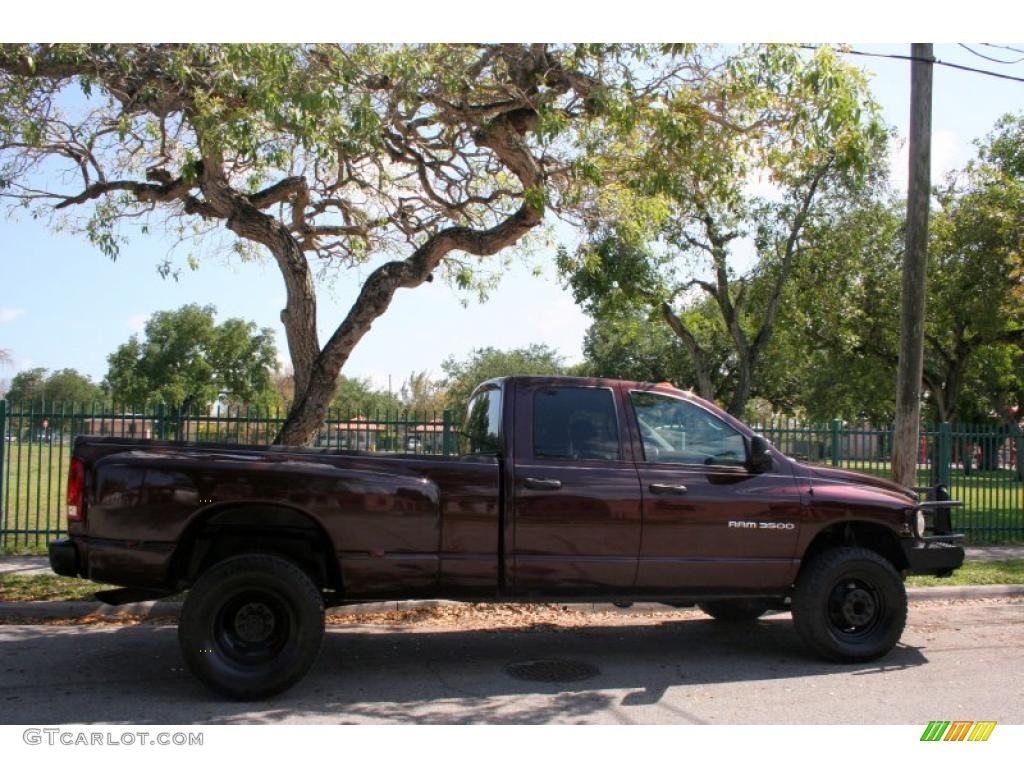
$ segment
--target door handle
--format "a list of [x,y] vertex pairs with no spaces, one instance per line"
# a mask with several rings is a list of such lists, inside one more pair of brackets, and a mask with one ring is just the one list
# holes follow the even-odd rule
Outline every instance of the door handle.
[[649,490],[653,493],[658,494],[671,494],[680,495],[688,492],[687,486],[680,484],[670,484],[654,483],[649,486]]
[[528,477],[523,480],[525,488],[536,490],[559,490],[562,485],[561,480],[546,478],[536,478]]

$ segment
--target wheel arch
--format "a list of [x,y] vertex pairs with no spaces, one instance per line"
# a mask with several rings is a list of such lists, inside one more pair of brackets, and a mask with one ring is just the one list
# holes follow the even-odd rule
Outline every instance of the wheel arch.
[[801,571],[820,553],[833,548],[846,546],[859,547],[873,551],[888,560],[896,570],[902,572],[910,566],[896,533],[890,528],[877,522],[855,519],[836,522],[824,528],[816,534],[804,551],[800,567]]
[[187,587],[212,565],[234,555],[249,551],[273,553],[291,560],[307,571],[320,588],[342,590],[341,573],[331,538],[319,520],[303,510],[279,503],[265,502],[248,502],[221,506],[206,510],[192,519],[179,538],[170,566],[170,579],[178,587]]

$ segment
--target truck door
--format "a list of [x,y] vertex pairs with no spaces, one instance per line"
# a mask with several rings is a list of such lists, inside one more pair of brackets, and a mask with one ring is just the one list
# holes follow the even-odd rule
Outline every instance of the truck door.
[[800,502],[795,480],[787,467],[780,471],[754,472],[747,467],[748,439],[722,418],[697,403],[663,393],[646,390],[630,390],[623,393],[640,442],[637,461],[643,496],[643,538],[638,566],[637,593],[654,595],[689,594],[727,589],[743,593],[767,592],[792,583],[799,562],[794,557],[799,532]]
[[616,390],[609,386],[551,383],[520,381],[516,390],[511,559],[513,595],[594,595],[631,592],[635,581],[641,529],[641,495],[637,472],[627,440],[628,432]]

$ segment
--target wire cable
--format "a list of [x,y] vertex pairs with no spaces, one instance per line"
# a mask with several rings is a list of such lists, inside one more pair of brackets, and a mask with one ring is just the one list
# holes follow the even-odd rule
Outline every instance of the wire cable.
[[1002,59],[994,58],[974,50],[966,44],[958,43],[958,45],[974,55],[986,60],[1001,64],[1011,65],[1013,64],[1017,64],[1024,60],[1024,57],[1009,61]]
[[[936,65],[1013,81],[1024,83],[1024,77],[1019,77],[945,61],[935,58],[916,57],[909,55],[877,53],[847,48],[835,49],[840,53],[869,57],[894,59],[912,61],[920,61]],[[823,46],[817,45],[802,44],[801,48],[812,50],[818,50]]]

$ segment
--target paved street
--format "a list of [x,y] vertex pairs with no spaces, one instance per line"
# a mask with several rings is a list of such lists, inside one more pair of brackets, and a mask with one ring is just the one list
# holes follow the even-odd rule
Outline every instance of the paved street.
[[[986,719],[1024,724],[1024,601],[977,601],[957,604],[914,603],[904,643],[880,663],[846,666],[823,663],[806,654],[787,615],[772,616],[753,627],[738,628],[719,625],[693,611],[657,617],[628,615],[582,627],[494,631],[433,627],[355,625],[329,628],[319,663],[300,685],[270,702],[251,704],[218,701],[182,670],[174,626],[0,626],[0,722],[7,724],[80,722],[165,723],[478,723],[925,723],[933,719]],[[528,681],[513,676],[521,663],[539,660],[560,662],[554,670],[586,678],[568,682]],[[546,673],[551,669],[528,667],[524,671]]]

